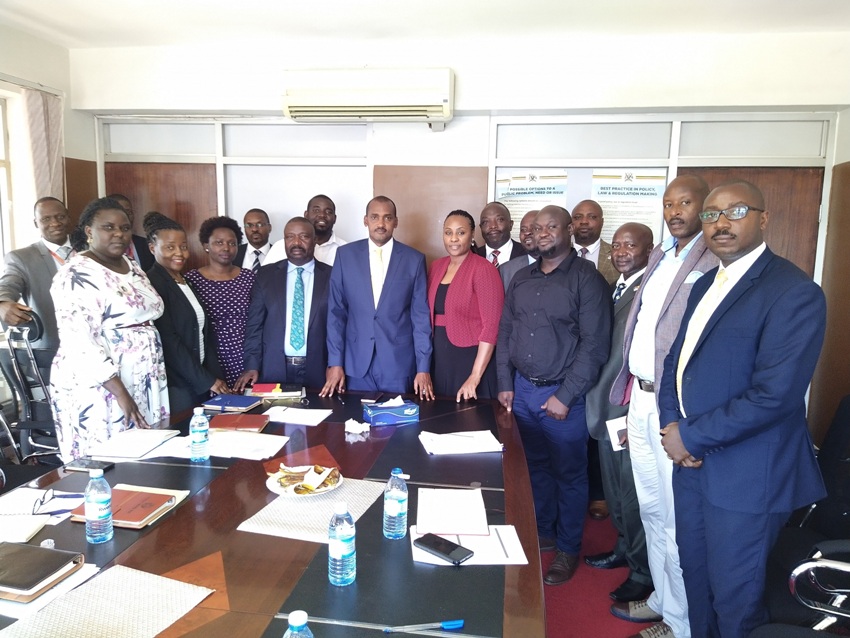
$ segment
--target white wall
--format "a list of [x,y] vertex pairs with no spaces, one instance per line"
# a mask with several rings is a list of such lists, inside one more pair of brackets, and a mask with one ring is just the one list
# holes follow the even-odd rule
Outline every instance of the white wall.
[[73,107],[100,112],[280,112],[284,68],[446,66],[455,69],[457,80],[456,108],[462,112],[516,110],[525,112],[603,109],[642,109],[825,105],[850,105],[850,38],[847,33],[779,33],[775,34],[699,34],[624,36],[600,36],[565,34],[561,37],[491,39],[473,35],[463,40],[410,40],[389,38],[362,42],[339,40],[328,46],[312,46],[306,41],[287,40],[271,45],[243,46],[80,49],[70,51]]
[[837,164],[850,161],[850,109],[846,109],[838,113],[837,130],[835,150],[835,163]]

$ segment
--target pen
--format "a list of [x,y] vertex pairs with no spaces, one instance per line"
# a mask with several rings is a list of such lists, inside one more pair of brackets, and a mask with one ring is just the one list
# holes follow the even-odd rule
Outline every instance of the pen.
[[453,630],[461,629],[464,625],[464,620],[452,620],[420,624],[389,627],[383,629],[383,633],[410,632],[432,629]]
[[345,405],[345,403],[339,394],[337,394],[335,395],[338,401],[343,405]]

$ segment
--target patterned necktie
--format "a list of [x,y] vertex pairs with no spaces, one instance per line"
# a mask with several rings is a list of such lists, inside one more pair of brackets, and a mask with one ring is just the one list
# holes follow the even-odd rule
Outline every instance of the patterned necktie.
[[57,249],[57,253],[63,261],[63,262],[67,260],[72,250],[71,246],[61,246]]
[[305,314],[305,304],[304,285],[302,275],[304,267],[297,267],[296,270],[297,275],[295,284],[293,302],[290,344],[294,349],[299,350],[304,346],[305,342],[304,326]]
[[614,303],[617,303],[622,295],[626,287],[626,283],[619,283],[617,286],[613,296]]
[[[252,270],[255,274],[260,269],[261,263],[260,259],[261,251],[257,249],[253,251],[255,256],[255,260],[252,266]],[[303,288],[302,290],[302,303],[303,301]],[[302,316],[303,314],[303,304],[302,306]],[[299,281],[300,279],[300,270],[299,272]]]
[[728,278],[726,271],[724,269],[718,271],[712,284],[698,305],[690,319],[680,354],[677,369],[677,385],[681,402],[681,390],[684,370],[709,319],[717,307],[717,300]]
[[498,250],[493,250],[491,254],[491,263],[497,268],[499,267],[499,263],[498,256],[501,252]]
[[580,250],[580,254],[581,258],[586,259],[589,252],[587,248],[583,246]]

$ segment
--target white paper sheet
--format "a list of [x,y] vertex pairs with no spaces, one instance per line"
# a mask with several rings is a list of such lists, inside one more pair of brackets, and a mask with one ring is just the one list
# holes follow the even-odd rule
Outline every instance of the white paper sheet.
[[440,434],[424,431],[419,434],[419,439],[428,454],[438,455],[453,454],[468,454],[498,452],[503,452],[503,446],[489,430],[474,431]]
[[627,429],[627,416],[621,417],[606,421],[606,425],[609,437],[613,450],[616,451],[626,450],[627,448],[619,444],[620,436],[620,432]]
[[143,456],[166,440],[179,434],[179,430],[139,429],[134,427],[133,429],[120,431],[107,440],[91,448],[90,453],[92,457],[100,459],[105,457],[122,459],[137,459]]
[[[461,565],[524,565],[528,563],[527,558],[518,537],[514,526],[508,525],[489,526],[490,536],[468,535],[439,535],[474,552],[473,556]],[[411,543],[413,560],[417,562],[443,566],[454,566],[450,563],[413,545],[413,540],[420,538],[423,534],[419,532],[416,526],[412,526],[410,530]]]
[[60,596],[70,591],[96,574],[100,570],[96,565],[86,563],[78,570],[37,598],[27,603],[16,602],[7,600],[0,600],[0,614],[14,618],[21,619],[32,615]]
[[262,414],[269,416],[271,421],[275,422],[311,426],[316,426],[330,416],[333,412],[332,410],[322,409],[310,409],[281,406],[273,406]]
[[[20,487],[0,496],[0,541],[13,542],[26,542],[42,529],[46,525],[53,525],[67,518],[70,514],[49,515],[50,511],[74,509],[84,501],[82,495],[71,498],[52,499],[41,508],[46,514],[35,516],[31,514],[34,504],[43,497],[47,490],[24,487]],[[62,495],[75,494],[69,492],[56,490],[55,495]]]
[[417,521],[416,526],[421,533],[485,535],[489,533],[483,497],[480,489],[444,489],[419,487],[418,492]]
[[306,496],[280,496],[250,518],[239,525],[237,530],[322,543],[328,543],[328,524],[333,514],[333,504],[338,501],[345,501],[353,518],[356,522],[383,492],[385,485],[374,481],[365,481],[346,478],[338,488],[323,494]]
[[90,638],[94,636],[132,636],[136,638],[153,638],[184,615],[210,594],[212,590],[118,565],[106,570],[53,602],[35,614],[18,621],[0,632],[2,638],[30,638],[34,636],[61,636],[65,638]]
[[[290,437],[246,431],[210,429],[210,456],[225,458],[239,458],[253,460],[262,460],[274,456],[288,441]],[[147,459],[163,457],[169,457],[191,459],[190,437],[176,437],[167,441],[147,454],[142,458]]]

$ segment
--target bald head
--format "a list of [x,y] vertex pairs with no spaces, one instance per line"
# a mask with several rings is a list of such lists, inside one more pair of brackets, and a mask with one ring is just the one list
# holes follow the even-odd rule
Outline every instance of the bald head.
[[623,225],[614,233],[611,244],[612,248],[611,259],[615,269],[623,275],[624,279],[627,279],[647,266],[648,259],[653,247],[653,235],[651,229],[643,224],[631,222]]

